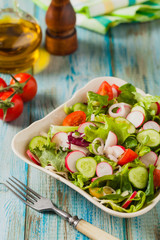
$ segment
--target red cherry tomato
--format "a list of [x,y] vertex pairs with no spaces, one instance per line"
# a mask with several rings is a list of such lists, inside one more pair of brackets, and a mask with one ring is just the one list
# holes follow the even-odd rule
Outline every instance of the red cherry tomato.
[[113,99],[113,95],[112,88],[108,82],[104,81],[104,83],[103,81],[99,88],[97,93],[104,96],[107,95],[108,95],[108,100],[109,100]]
[[[30,79],[23,88],[23,93],[17,95],[21,96],[22,100],[25,102],[32,100],[35,96],[37,92],[37,83],[34,77],[27,73],[19,73],[15,75],[14,74],[15,79],[19,81],[19,83],[23,83],[30,78]],[[11,85],[15,84],[15,80],[12,78],[10,82],[10,86]]]
[[63,126],[78,126],[86,121],[86,114],[82,111],[77,111],[70,113],[63,121]]
[[[1,78],[0,79],[0,89],[4,89],[3,88],[7,87],[7,85],[5,81]],[[3,93],[4,92],[0,92],[0,97]]]
[[[19,117],[23,110],[23,102],[20,96],[16,94],[12,97],[11,102],[15,105],[7,109],[7,113],[5,119],[3,119],[4,115],[3,109],[1,107],[0,112],[0,119],[1,119],[8,122],[13,120]],[[12,91],[7,91],[9,92],[4,92],[2,96],[0,96],[0,99],[5,101],[5,100],[9,98],[13,93]]]

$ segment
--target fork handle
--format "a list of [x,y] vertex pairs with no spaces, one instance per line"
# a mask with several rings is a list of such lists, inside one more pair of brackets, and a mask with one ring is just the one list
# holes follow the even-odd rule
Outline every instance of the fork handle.
[[82,233],[88,237],[93,240],[119,240],[119,239],[100,229],[89,223],[82,219],[82,220],[79,221],[76,227],[77,230]]

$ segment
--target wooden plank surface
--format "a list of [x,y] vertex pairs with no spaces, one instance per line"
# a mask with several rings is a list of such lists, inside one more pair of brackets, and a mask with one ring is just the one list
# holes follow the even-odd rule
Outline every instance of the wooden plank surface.
[[[152,94],[159,94],[160,56],[160,47],[159,42],[160,36],[159,21],[155,21],[151,23],[123,25],[117,27],[111,30],[109,34],[104,36],[78,28],[78,33],[79,47],[77,52],[72,55],[64,57],[59,57],[51,56],[49,65],[44,71],[35,76],[38,83],[38,94],[34,100],[30,103],[25,104],[23,115],[18,119],[12,123],[8,124],[0,122],[0,182],[12,175],[16,176],[24,182],[44,196],[51,198],[55,204],[74,215],[76,215],[121,239],[138,240],[155,240],[160,239],[160,203],[151,211],[142,217],[126,220],[110,216],[99,209],[85,199],[79,194],[62,183],[31,167],[29,167],[13,154],[10,145],[12,137],[19,131],[33,122],[41,118],[72,96],[75,91],[86,84],[90,80],[98,76],[113,75],[128,81],[148,92]],[[0,240],[35,240],[48,240],[52,239],[57,240],[80,240],[88,238],[77,232],[60,218],[55,215],[49,214],[40,214],[31,209],[27,208],[16,198],[1,184],[0,185]],[[37,17],[44,31],[45,27],[44,18],[46,13],[31,3],[21,0],[20,3],[24,9]],[[8,82],[9,77],[5,76]]]

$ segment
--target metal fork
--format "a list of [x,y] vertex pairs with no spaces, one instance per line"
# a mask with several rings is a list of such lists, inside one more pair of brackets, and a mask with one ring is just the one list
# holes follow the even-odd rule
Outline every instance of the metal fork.
[[52,211],[61,217],[63,217],[71,225],[80,232],[82,233],[88,237],[93,240],[118,240],[118,239],[109,234],[102,230],[87,222],[82,219],[80,219],[76,216],[72,216],[68,213],[58,208],[57,207],[56,205],[52,203],[50,199],[45,198],[41,196],[30,188],[14,177],[10,178],[8,178],[10,179],[3,184],[9,189],[24,203],[28,206],[39,212],[50,212]]

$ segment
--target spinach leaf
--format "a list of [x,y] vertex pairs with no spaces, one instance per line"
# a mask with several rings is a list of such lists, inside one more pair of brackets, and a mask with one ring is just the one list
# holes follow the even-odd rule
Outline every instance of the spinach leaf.
[[130,193],[134,192],[133,191],[132,186],[128,178],[128,172],[124,173],[126,174],[121,174],[120,182],[120,186],[121,192],[128,191]]
[[146,196],[146,202],[148,202],[154,198],[154,185],[153,176],[153,172],[155,168],[153,165],[149,165],[149,175],[148,184],[147,188],[145,192]]
[[127,137],[124,143],[124,147],[126,148],[135,149],[136,145],[137,147],[138,142],[135,136],[131,136]]
[[129,213],[138,211],[139,210],[143,207],[144,203],[145,203],[146,197],[145,193],[142,191],[138,191],[135,197],[132,201],[134,204],[131,204],[129,208],[127,209],[121,207],[120,205],[116,204],[116,199],[115,201],[113,200],[106,200],[106,206],[111,207],[113,210],[121,212],[125,212]]
[[135,99],[135,95],[132,93],[137,91],[136,90],[136,89],[132,84],[128,83],[126,84],[125,84],[118,89],[121,91],[121,92],[117,99],[119,103],[120,102],[123,102],[133,105],[137,102]]
[[107,95],[103,96],[98,94],[91,91],[90,90],[87,94],[88,101],[87,114],[87,119],[90,119],[91,114],[97,115],[101,113],[105,113],[106,110],[102,107],[104,106],[107,106],[109,102],[108,100],[108,96]]
[[129,194],[125,196],[120,195],[122,194],[108,194],[104,196],[99,199],[103,199],[114,200],[114,202],[118,203],[123,201],[129,197],[131,195]]
[[[92,188],[97,187],[101,187],[105,186],[107,181],[110,180],[117,182],[119,177],[116,175],[106,175],[101,177],[100,177],[95,180],[93,180],[95,181],[91,183],[90,187],[94,187]],[[108,184],[107,185],[108,187]]]
[[136,148],[135,150],[137,154],[141,157],[143,156],[151,151],[150,147],[143,145],[144,144],[139,143]]

